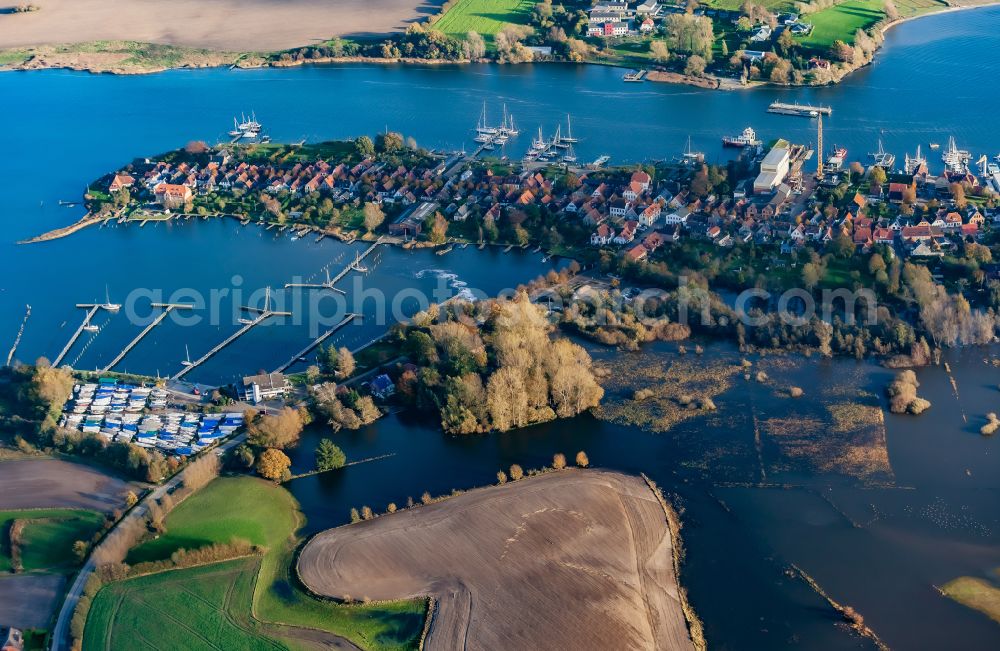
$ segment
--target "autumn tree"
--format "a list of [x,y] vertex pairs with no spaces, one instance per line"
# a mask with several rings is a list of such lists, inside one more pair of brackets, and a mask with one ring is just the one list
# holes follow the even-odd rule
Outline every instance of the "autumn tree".
[[363,208],[363,223],[365,228],[368,232],[372,232],[380,226],[384,222],[385,218],[384,213],[379,205],[372,202],[366,202]]
[[356,363],[353,355],[347,347],[342,347],[338,350],[337,361],[337,374],[341,379],[346,378],[352,375],[356,368]]
[[517,464],[513,464],[510,466],[509,473],[510,478],[513,482],[519,480],[523,478],[524,474],[523,470],[521,466]]
[[281,450],[275,449],[267,449],[262,453],[257,461],[257,471],[259,475],[265,478],[276,482],[280,481],[287,476],[291,464],[290,460]]
[[375,147],[371,138],[366,135],[358,137],[355,141],[355,147],[359,154],[364,158],[369,158],[373,156],[375,152]]
[[670,58],[670,53],[666,42],[662,40],[653,40],[650,44],[650,54],[655,61],[659,63],[666,63]]
[[249,443],[258,447],[282,449],[293,446],[297,443],[304,426],[303,414],[297,409],[290,407],[285,407],[274,414],[270,414],[257,417],[247,425],[247,439]]
[[556,453],[553,457],[552,467],[557,470],[565,469],[566,465],[566,459],[564,453]]
[[585,451],[580,450],[576,455],[575,460],[577,466],[583,468],[588,467],[590,462],[588,457]]
[[477,60],[483,58],[486,53],[486,45],[482,36],[477,31],[469,31],[463,44],[463,53],[466,59],[473,60]]

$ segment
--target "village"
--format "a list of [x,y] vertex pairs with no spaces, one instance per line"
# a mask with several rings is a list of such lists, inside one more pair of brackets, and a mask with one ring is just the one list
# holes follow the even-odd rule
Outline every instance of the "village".
[[[846,152],[836,152],[822,165],[810,146],[779,139],[768,146],[747,147],[727,167],[709,166],[691,151],[672,163],[596,170],[566,165],[530,165],[397,148],[375,152],[341,142],[339,159],[308,158],[331,145],[302,146],[293,157],[283,145],[273,147],[287,163],[250,153],[263,146],[173,153],[161,159],[138,161],[102,181],[105,192],[89,194],[93,212],[125,206],[148,217],[154,212],[203,215],[229,214],[274,225],[302,227],[348,239],[369,232],[442,245],[449,241],[526,246],[531,242],[554,253],[589,260],[601,249],[634,263],[655,256],[669,262],[671,254],[662,247],[688,240],[708,242],[717,247],[774,246],[786,256],[805,246],[818,249],[847,240],[859,256],[880,247],[901,258],[942,258],[986,237],[1000,216],[992,187],[965,168],[931,175],[926,160],[908,161],[908,172],[845,162]],[[376,209],[382,220],[365,221]]]

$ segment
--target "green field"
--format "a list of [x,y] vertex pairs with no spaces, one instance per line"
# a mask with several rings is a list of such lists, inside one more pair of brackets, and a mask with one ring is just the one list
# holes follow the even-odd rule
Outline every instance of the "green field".
[[885,17],[882,0],[849,0],[843,3],[806,16],[803,20],[814,25],[812,33],[801,39],[801,43],[806,46],[821,49],[829,48],[836,39],[853,45],[855,32],[859,29],[867,29]]
[[[134,549],[128,562],[167,559],[176,549],[201,547],[207,544],[241,538],[268,548],[262,558],[216,564],[193,570],[178,570],[113,584],[100,591],[86,625],[86,647],[115,649],[116,632],[134,630],[137,615],[148,608],[148,600],[141,595],[151,586],[156,588],[157,602],[165,604],[162,617],[199,622],[195,630],[205,632],[204,624],[228,631],[246,641],[246,647],[227,644],[222,648],[281,648],[273,638],[281,638],[281,629],[271,623],[324,630],[345,637],[368,649],[412,649],[421,634],[426,607],[422,601],[364,606],[344,606],[311,598],[298,588],[292,569],[296,530],[303,524],[296,501],[286,489],[253,477],[220,478],[178,506],[165,520],[167,533]],[[194,634],[184,629],[174,637],[160,641],[144,640],[146,648],[202,648],[203,638],[191,639]],[[256,577],[256,585],[248,587],[238,575]],[[190,598],[190,591],[206,596],[200,601]]]
[[243,559],[183,570],[162,573],[113,583],[100,591],[92,604],[84,636],[84,648],[91,650],[120,651],[139,649],[159,649],[214,650],[230,648],[247,650],[286,649],[285,645],[268,638],[260,630],[262,626],[249,617],[258,559]]
[[84,540],[89,543],[94,534],[101,528],[104,517],[97,512],[73,509],[35,509],[25,510],[0,511],[0,531],[3,537],[0,556],[0,571],[11,571],[11,555],[9,531],[14,520],[23,519],[33,520],[24,529],[21,546],[22,563],[24,571],[50,571],[74,568],[78,563],[72,548],[76,540]]
[[534,3],[529,0],[459,0],[438,20],[433,24],[433,28],[450,36],[464,38],[469,31],[476,31],[488,41],[507,24],[528,24]]
[[[760,0],[754,3],[760,5],[776,13],[792,10],[794,6],[793,0]],[[740,10],[745,0],[707,0],[707,2],[700,3],[704,6],[731,11]]]

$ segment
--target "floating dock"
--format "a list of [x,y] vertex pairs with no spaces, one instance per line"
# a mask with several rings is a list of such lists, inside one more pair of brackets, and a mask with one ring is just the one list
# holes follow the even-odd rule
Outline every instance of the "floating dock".
[[72,335],[67,343],[51,365],[54,367],[58,367],[78,339],[85,327],[89,324],[91,319],[102,306],[99,304],[77,304],[77,308],[84,308],[88,310],[86,315],[82,323]]
[[157,308],[163,308],[163,312],[160,314],[149,324],[128,344],[123,349],[112,361],[100,370],[101,373],[109,372],[116,365],[154,328],[161,323],[172,309],[193,309],[193,304],[169,304],[153,303],[150,307]]
[[270,310],[270,288],[267,289],[264,309],[246,306],[242,307],[244,311],[257,313],[258,316],[211,349],[200,358],[192,362],[187,363],[183,368],[169,379],[173,381],[178,380],[190,371],[208,360],[224,348],[232,343],[268,318],[275,316],[290,316],[291,312],[279,312]]
[[274,370],[273,373],[282,373],[310,352],[320,345],[329,337],[355,319],[361,316],[360,314],[350,313],[343,320],[330,329],[325,332],[314,340],[302,350],[292,357],[286,362]]
[[816,106],[793,103],[792,104],[774,101],[768,108],[768,112],[777,114],[808,117],[817,117],[820,115],[824,115],[828,116],[832,114],[832,108],[828,107]]
[[14,356],[22,338],[26,325],[31,313],[31,306],[26,304],[26,311],[15,339],[6,359],[6,366],[11,366]]

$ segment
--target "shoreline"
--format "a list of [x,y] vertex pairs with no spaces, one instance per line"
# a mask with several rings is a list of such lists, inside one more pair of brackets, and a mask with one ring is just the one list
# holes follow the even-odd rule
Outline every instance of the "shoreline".
[[[278,52],[229,52],[190,47],[131,41],[111,41],[43,45],[0,49],[0,61],[12,56],[23,56],[25,60],[0,63],[0,72],[26,72],[38,70],[67,70],[97,74],[127,75],[156,74],[172,70],[216,68],[244,69],[288,68],[317,64],[322,65],[360,64],[365,65],[468,65],[472,64],[515,65],[485,60],[456,61],[407,57],[391,58],[355,56],[341,57],[326,57],[304,60],[280,61],[267,58]],[[816,84],[776,84],[766,81],[758,81],[742,84],[737,79],[712,75],[696,78],[670,71],[659,72],[658,79],[649,79],[650,83],[687,85],[708,90],[730,91],[759,89],[764,87],[803,88],[837,85],[853,73],[871,64],[883,49],[886,34],[899,25],[924,18],[962,11],[1000,6],[1000,0],[991,0],[983,3],[953,5],[921,14],[898,19],[881,26],[877,32],[882,40],[870,61],[850,69],[834,80]],[[171,64],[151,64],[129,60],[127,55],[113,49],[115,45],[166,48],[176,55],[176,61]],[[570,62],[566,61],[533,61],[532,64],[575,64],[605,66],[625,70],[629,69],[626,65],[601,61]],[[87,52],[86,47],[105,42],[111,47]]]

